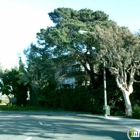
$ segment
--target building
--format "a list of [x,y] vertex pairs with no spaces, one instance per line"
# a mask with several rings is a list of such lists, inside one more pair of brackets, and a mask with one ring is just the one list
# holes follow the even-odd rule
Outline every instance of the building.
[[59,86],[60,88],[65,87],[72,87],[74,88],[76,86],[88,86],[90,83],[90,77],[87,73],[82,65],[78,62],[74,62],[73,64],[67,65],[60,68],[59,69],[55,75],[55,78],[58,79],[59,83]]

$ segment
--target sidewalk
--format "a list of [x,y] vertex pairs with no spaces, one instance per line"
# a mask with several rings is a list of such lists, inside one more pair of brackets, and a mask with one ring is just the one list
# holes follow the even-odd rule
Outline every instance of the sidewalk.
[[134,128],[136,130],[140,130],[140,120],[131,118],[125,118],[113,116],[111,116],[105,117],[103,116],[101,117],[107,120],[109,120],[113,123],[117,123],[124,126],[128,127],[130,129]]

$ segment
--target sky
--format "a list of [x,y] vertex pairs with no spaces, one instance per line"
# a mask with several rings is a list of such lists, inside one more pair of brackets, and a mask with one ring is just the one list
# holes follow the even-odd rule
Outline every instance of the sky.
[[29,47],[31,43],[36,43],[36,33],[40,31],[41,28],[46,28],[53,25],[52,21],[49,18],[48,13],[59,7],[64,7],[71,8],[76,10],[80,10],[81,9],[86,8],[90,9],[94,11],[99,10],[103,11],[107,14],[108,14],[110,19],[115,21],[117,22],[119,26],[125,26],[129,28],[132,32],[137,32],[140,28],[140,20],[139,16],[140,10],[139,6],[140,4],[140,0],[0,0],[0,63],[3,67],[3,69],[9,69],[15,67],[13,66],[18,66],[19,54],[25,62],[25,57],[23,53],[23,50]]

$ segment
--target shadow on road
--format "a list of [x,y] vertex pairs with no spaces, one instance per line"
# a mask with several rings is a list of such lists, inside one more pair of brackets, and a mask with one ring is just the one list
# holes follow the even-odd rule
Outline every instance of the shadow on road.
[[11,135],[16,136],[21,135],[30,136],[47,139],[63,139],[71,139],[75,137],[75,140],[76,140],[76,137],[81,140],[84,139],[91,140],[89,139],[96,140],[103,140],[101,139],[108,140],[128,140],[126,133],[128,129],[117,124],[111,123],[110,122],[100,118],[89,115],[80,114],[76,113],[54,112],[43,113],[39,112],[12,112],[6,111],[8,112],[0,112],[0,132],[1,136],[4,135]]

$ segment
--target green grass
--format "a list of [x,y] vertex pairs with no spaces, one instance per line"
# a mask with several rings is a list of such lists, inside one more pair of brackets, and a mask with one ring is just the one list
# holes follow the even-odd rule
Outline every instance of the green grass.
[[0,111],[35,111],[48,110],[42,107],[28,106],[12,106],[4,105],[0,105]]
[[63,111],[67,111],[59,108],[50,108],[39,106],[19,106],[11,105],[13,106],[7,105],[0,105],[0,111],[56,111],[60,112]]
[[85,112],[75,111],[65,110],[58,108],[50,108],[38,106],[13,106],[15,105],[11,106],[5,105],[0,105],[0,111],[44,111],[48,112],[48,111],[63,112],[74,112],[87,113],[91,113],[89,112]]

